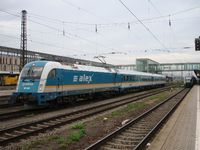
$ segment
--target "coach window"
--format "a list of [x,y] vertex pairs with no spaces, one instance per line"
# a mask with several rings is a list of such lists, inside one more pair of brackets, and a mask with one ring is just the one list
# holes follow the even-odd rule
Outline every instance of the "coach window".
[[56,70],[54,69],[50,71],[48,75],[48,78],[55,78],[56,76]]
[[124,76],[124,81],[126,81],[126,76]]
[[126,81],[128,81],[128,76],[126,76]]

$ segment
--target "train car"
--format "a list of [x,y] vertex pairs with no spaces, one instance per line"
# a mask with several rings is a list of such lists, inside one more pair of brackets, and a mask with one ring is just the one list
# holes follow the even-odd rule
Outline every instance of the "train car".
[[194,72],[192,75],[188,76],[187,75],[184,79],[184,86],[188,88],[194,87],[192,86],[199,83],[199,80],[195,74]]
[[49,61],[35,61],[25,65],[20,75],[16,91],[12,96],[12,101],[22,101],[27,104],[43,106],[56,103],[70,101],[75,99],[80,96],[90,96],[91,94],[103,92],[120,92],[132,88],[136,88],[149,86],[150,87],[157,86],[165,84],[165,76],[134,71],[130,72],[108,68],[89,66],[79,65],[67,66],[57,62]]
[[132,71],[120,70],[117,74],[122,76],[122,78],[120,82],[120,87],[121,91],[126,90],[128,90],[134,88],[147,88],[157,87],[165,85],[166,81],[166,76],[157,74],[146,73],[144,72]]
[[173,77],[172,76],[168,76],[167,74],[166,78],[166,82],[170,83],[173,82]]
[[184,86],[187,87],[192,87],[192,76],[186,76],[184,79]]

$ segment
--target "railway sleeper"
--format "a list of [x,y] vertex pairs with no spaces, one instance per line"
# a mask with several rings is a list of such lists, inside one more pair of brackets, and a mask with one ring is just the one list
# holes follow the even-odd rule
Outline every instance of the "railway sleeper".
[[[82,113],[77,113],[79,114],[72,115],[70,119],[78,118],[84,114]],[[91,114],[88,112],[84,112],[85,115]]]
[[137,135],[138,136],[143,135],[148,133],[150,131],[141,131],[139,132],[125,132],[127,136],[132,136],[130,135],[134,136]]
[[104,147],[100,147],[100,150],[117,150],[114,148],[106,147],[102,146]]
[[146,133],[150,131],[150,129],[143,129],[140,128],[136,129],[129,129],[124,132],[127,132],[132,134],[143,133],[141,134]]
[[116,143],[124,145],[133,145],[139,143],[134,141],[136,140],[125,140],[120,138],[116,138],[116,139],[111,140],[115,143]]
[[55,123],[45,122],[42,124],[49,126],[55,125]]
[[136,129],[136,130],[140,128],[141,130],[141,128],[144,129],[148,129],[147,122],[145,123],[147,124],[144,124],[139,122],[135,124],[134,123],[134,127],[130,127],[130,129]]
[[117,149],[124,149],[122,150],[127,149],[132,149],[133,147],[133,145],[127,145],[115,143],[111,141],[109,142],[107,142],[105,146],[108,147],[114,148]]
[[67,115],[69,116],[65,116],[62,118],[69,119],[70,119],[74,117],[74,115]]
[[24,128],[21,130],[27,132],[25,133],[30,132],[31,132],[35,131],[29,128]]
[[134,134],[132,133],[125,132],[121,134],[121,135],[129,137],[134,137],[136,134],[139,139],[139,137],[143,138],[145,135],[141,133]]
[[8,138],[1,136],[0,139],[0,141],[7,140]]
[[49,126],[50,125],[46,125],[42,123],[43,124],[37,124],[37,127],[40,127],[45,128]]
[[25,134],[25,132],[17,130],[13,131],[18,134]]
[[119,135],[118,138],[125,140],[140,140],[144,137],[139,136],[135,136],[137,137],[133,136],[129,137],[123,135]]
[[60,118],[55,120],[56,122],[60,122],[60,123],[66,120],[66,118]]
[[128,136],[139,135],[141,135],[145,134],[149,131],[140,130],[134,131],[126,131],[128,130],[124,131],[125,132],[121,134]]
[[42,127],[31,126],[30,127],[31,129],[36,130],[42,129],[40,128]]
[[9,137],[16,137],[17,135],[9,133],[7,133],[3,134]]
[[49,121],[49,123],[58,124],[58,123],[62,123],[62,121],[60,120],[53,120]]

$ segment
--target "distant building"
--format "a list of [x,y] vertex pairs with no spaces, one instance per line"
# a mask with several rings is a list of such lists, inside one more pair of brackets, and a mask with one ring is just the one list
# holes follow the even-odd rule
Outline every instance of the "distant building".
[[160,72],[159,65],[161,65],[157,62],[153,60],[146,58],[139,58],[141,59],[136,59],[136,70],[139,71],[143,72],[156,73]]
[[[27,62],[30,62],[36,60],[42,60],[57,61],[62,63],[65,64],[71,65],[76,63],[84,65],[98,66],[101,67],[107,67],[109,68],[114,66],[110,64],[104,64],[97,62],[87,60],[77,59],[69,57],[62,56],[50,54],[38,52],[28,50],[27,53]],[[8,73],[15,72],[19,72],[20,70],[20,61],[21,51],[20,49],[12,48],[8,47],[0,46],[0,73],[4,73],[4,72]]]
[[20,57],[16,55],[8,55],[4,53],[1,53],[0,56],[0,71],[5,72],[19,72],[20,61]]
[[183,81],[184,77],[189,75],[190,76],[193,74],[194,70],[200,70],[200,63],[163,63],[161,64],[153,60],[146,58],[138,58],[140,59],[136,59],[136,66],[135,64],[123,65],[118,65],[115,67],[119,69],[130,70],[135,70],[143,72],[156,73],[163,74],[169,77],[172,77],[174,81],[175,80],[178,80]]
[[136,59],[136,66],[135,64],[121,65],[116,65],[116,68],[126,70],[135,70],[143,72],[158,73],[160,71],[159,68],[159,63],[153,60],[146,58],[139,58],[141,59]]

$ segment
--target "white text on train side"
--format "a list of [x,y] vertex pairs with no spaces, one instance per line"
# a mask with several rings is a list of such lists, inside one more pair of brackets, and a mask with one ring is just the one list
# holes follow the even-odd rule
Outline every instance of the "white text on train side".
[[92,82],[92,76],[88,76],[84,74],[85,75],[79,76],[77,75],[73,76],[73,82],[88,82],[88,83]]

